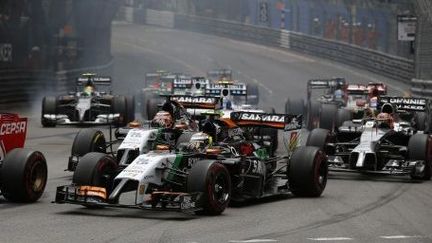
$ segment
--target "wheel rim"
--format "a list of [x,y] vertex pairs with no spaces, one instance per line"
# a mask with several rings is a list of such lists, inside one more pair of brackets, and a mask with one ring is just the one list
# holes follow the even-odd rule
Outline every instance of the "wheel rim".
[[214,182],[213,189],[213,193],[212,195],[214,200],[221,204],[223,204],[228,200],[229,196],[228,181],[226,175],[222,173],[220,173],[216,175]]
[[93,151],[98,152],[100,152],[105,153],[106,149],[105,151],[105,141],[101,138],[103,137],[102,134],[97,134],[97,137],[96,135],[95,140],[93,144],[94,144],[93,147],[94,145]]
[[46,183],[46,173],[47,175],[46,169],[43,162],[39,160],[37,160],[32,166],[29,171],[29,175],[26,184],[29,185],[29,190],[30,188],[32,192],[37,193],[41,192],[44,188]]
[[322,162],[326,159],[324,157],[325,155],[321,152],[319,152],[315,159],[316,161],[314,162],[320,165],[316,166],[316,182],[320,189],[322,189],[325,187],[327,179],[328,169],[325,162]]

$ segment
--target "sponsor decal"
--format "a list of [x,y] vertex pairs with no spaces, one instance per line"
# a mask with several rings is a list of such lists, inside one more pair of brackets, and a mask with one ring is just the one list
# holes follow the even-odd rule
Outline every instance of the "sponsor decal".
[[[261,113],[240,113],[237,118],[236,120],[253,121],[272,122],[284,123],[285,121],[285,116],[281,115],[259,114]],[[234,115],[235,115],[235,113],[231,113]]]
[[199,103],[208,104],[212,104],[216,103],[216,99],[213,97],[201,97],[183,96],[175,96],[170,98],[172,99],[170,100],[176,101],[180,103]]
[[25,121],[18,121],[20,122],[3,123],[0,127],[0,135],[4,135],[17,134],[24,133],[26,129],[26,126],[27,122]]
[[425,110],[426,102],[427,104],[427,99],[421,98],[415,98],[395,97],[381,97],[380,99],[380,103],[382,104],[389,103],[397,106],[397,109],[402,110],[412,110],[421,111]]

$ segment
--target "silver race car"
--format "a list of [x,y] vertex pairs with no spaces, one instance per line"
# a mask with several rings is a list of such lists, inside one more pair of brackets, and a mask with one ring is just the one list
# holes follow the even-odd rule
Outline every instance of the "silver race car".
[[315,130],[311,132],[307,144],[325,148],[328,157],[329,165],[329,169],[333,171],[352,172],[392,175],[410,175],[412,179],[429,180],[431,176],[432,150],[432,137],[428,134],[424,134],[426,112],[428,108],[430,101],[422,98],[382,97],[379,101],[380,112],[375,118],[374,116],[360,120],[345,121],[335,134],[333,140],[326,137],[320,134],[320,130]]
[[112,95],[111,90],[97,90],[96,88],[111,87],[111,77],[98,77],[93,74],[84,74],[77,79],[76,88],[76,92],[71,92],[67,95],[58,96],[58,97],[51,96],[43,97],[42,106],[41,122],[44,127],[53,127],[57,125],[96,125],[113,123],[117,125],[124,125],[129,121],[134,120],[134,101],[133,97],[118,96]]

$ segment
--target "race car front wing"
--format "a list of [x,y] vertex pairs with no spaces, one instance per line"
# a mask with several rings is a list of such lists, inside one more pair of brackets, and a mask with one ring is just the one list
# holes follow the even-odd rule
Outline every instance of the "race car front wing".
[[92,207],[107,207],[128,208],[146,210],[169,211],[174,211],[186,213],[192,213],[196,211],[202,210],[202,208],[199,204],[202,193],[191,193],[158,191],[151,193],[151,199],[142,204],[121,204],[117,202],[110,202],[107,200],[108,196],[105,188],[90,186],[83,186],[68,185],[57,187],[55,200],[54,203],[63,204],[74,204]]

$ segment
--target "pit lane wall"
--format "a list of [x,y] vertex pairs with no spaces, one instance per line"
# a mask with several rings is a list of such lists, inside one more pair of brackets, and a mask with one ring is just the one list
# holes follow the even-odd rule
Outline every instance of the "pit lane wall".
[[118,19],[140,24],[146,24],[192,31],[235,39],[283,49],[288,49],[319,57],[336,61],[376,73],[392,79],[410,83],[414,75],[414,63],[413,59],[390,54],[353,44],[337,40],[333,40],[289,30],[273,28],[272,27],[229,20],[198,16],[184,13],[189,11],[175,11],[158,10],[147,8],[143,5],[122,7],[118,15]]

